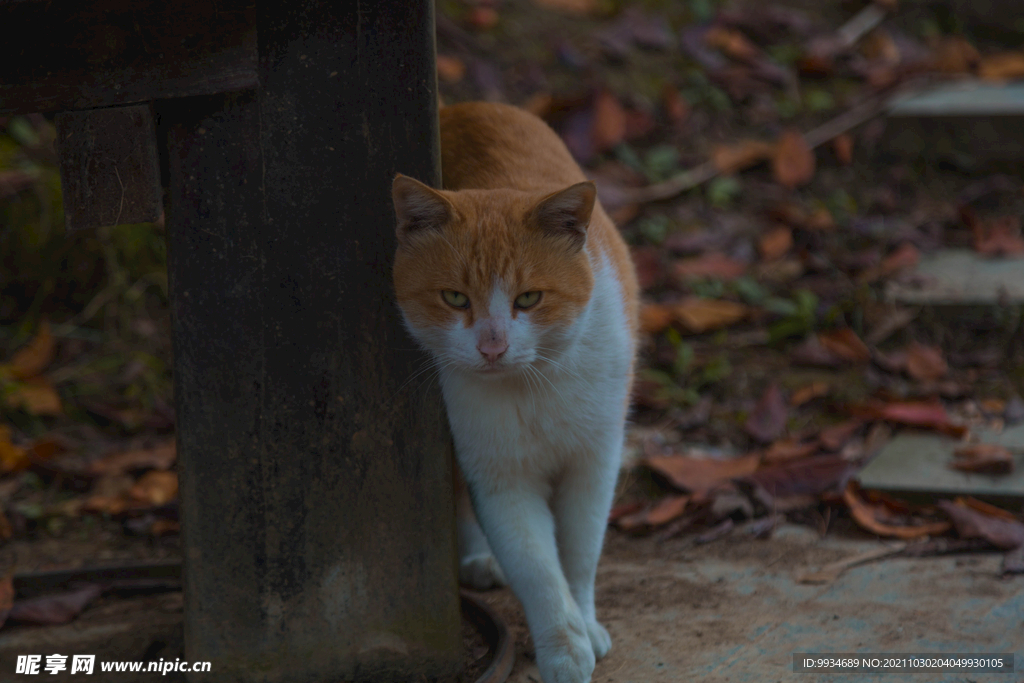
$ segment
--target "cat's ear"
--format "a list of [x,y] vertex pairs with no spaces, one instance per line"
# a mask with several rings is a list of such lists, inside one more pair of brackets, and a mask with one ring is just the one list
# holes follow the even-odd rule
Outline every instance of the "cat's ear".
[[452,207],[449,201],[437,191],[422,183],[409,177],[399,174],[393,180],[392,195],[397,221],[396,231],[399,241],[403,242],[413,233],[428,230],[439,230],[452,218]]
[[596,200],[596,188],[594,183],[588,181],[575,184],[565,189],[547,196],[533,209],[533,220],[540,229],[550,234],[569,238],[574,246],[580,249],[584,245],[587,231]]

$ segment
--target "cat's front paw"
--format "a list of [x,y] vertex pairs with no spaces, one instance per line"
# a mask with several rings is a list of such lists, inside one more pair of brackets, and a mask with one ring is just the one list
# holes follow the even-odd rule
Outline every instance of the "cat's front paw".
[[611,647],[611,638],[608,632],[603,625],[596,621],[592,621],[587,626],[587,630],[596,660],[600,660],[607,654]]
[[487,590],[491,588],[504,586],[508,583],[503,572],[491,553],[473,555],[460,559],[459,579],[461,584],[477,590]]
[[596,660],[591,643],[587,633],[582,629],[582,622],[557,629],[535,642],[538,667],[544,683],[590,683]]

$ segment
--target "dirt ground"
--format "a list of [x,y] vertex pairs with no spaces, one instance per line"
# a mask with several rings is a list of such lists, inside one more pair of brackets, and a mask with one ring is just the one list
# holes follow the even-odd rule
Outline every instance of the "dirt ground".
[[[793,673],[794,651],[901,653],[1004,652],[1016,650],[1019,670],[1024,647],[1020,616],[1024,611],[1024,585],[999,578],[999,555],[985,554],[921,558],[890,558],[852,568],[831,583],[822,585],[797,584],[795,575],[884,546],[856,530],[834,531],[824,538],[808,526],[782,525],[770,540],[756,540],[741,527],[725,538],[699,546],[689,537],[661,542],[610,532],[599,571],[597,599],[598,615],[613,637],[612,652],[595,668],[594,682],[675,683],[682,680],[743,681],[833,680],[828,676]],[[541,683],[520,605],[508,589],[483,594],[485,599],[503,616],[516,640],[517,658],[510,683]],[[1024,677],[1001,674],[888,674],[884,676],[836,673],[834,680],[855,683],[862,681],[1020,681]]]

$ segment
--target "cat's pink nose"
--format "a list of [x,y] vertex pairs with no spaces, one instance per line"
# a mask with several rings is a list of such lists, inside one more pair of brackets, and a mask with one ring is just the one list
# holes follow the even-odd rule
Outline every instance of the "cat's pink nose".
[[488,362],[493,363],[497,361],[508,349],[508,343],[505,341],[490,341],[480,342],[477,347],[480,353],[486,358]]

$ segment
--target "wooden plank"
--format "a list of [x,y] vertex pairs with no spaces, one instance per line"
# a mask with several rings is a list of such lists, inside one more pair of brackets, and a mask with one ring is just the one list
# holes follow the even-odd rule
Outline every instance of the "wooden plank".
[[120,224],[156,221],[163,213],[158,151],[153,117],[149,105],[131,106],[59,113],[56,117],[57,147],[60,164],[65,220],[68,231]]
[[170,189],[167,228],[184,539],[187,658],[212,661],[217,682],[448,680],[462,663],[455,553],[450,436],[436,384],[411,378],[427,362],[404,331],[392,294],[390,267],[396,246],[389,184],[397,171],[437,183],[440,178],[431,0],[383,0],[355,5],[324,0],[267,1],[259,6],[260,90],[159,103],[159,127],[167,133]]
[[0,0],[0,63],[9,66],[0,72],[0,115],[96,108],[168,98],[208,94],[256,87],[256,41],[253,0],[183,0],[179,2],[100,0],[73,3],[36,0]]

